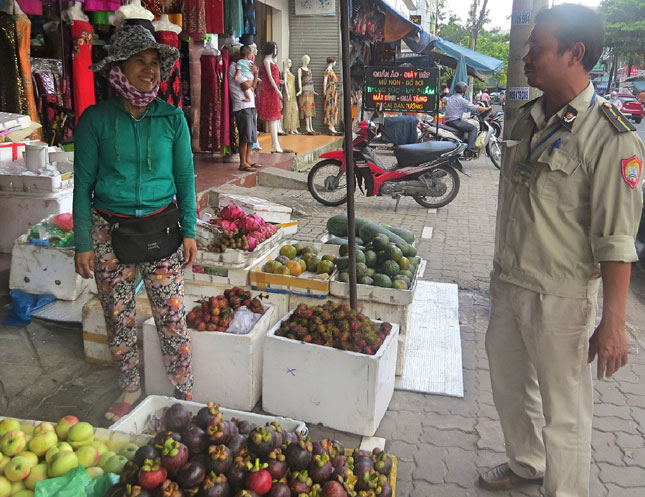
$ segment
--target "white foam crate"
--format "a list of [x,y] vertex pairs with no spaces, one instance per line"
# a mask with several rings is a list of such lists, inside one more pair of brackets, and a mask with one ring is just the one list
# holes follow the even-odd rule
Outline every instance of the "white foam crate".
[[195,262],[199,265],[212,267],[223,266],[229,268],[245,268],[254,264],[257,260],[261,258],[275,246],[279,243],[283,236],[283,232],[279,228],[275,234],[260,244],[251,252],[238,249],[227,249],[222,253],[217,253],[199,249],[197,255]]
[[70,172],[53,176],[40,176],[4,174],[0,175],[0,191],[5,192],[56,192],[73,184],[73,176]]
[[[422,259],[417,268],[411,287],[407,290],[377,287],[377,286],[357,284],[357,299],[367,301],[398,305],[407,305],[411,303],[414,297],[417,282],[423,275],[425,271],[426,261]],[[338,297],[349,298],[349,283],[339,282],[335,276],[330,283],[330,294]]]
[[[392,330],[376,354],[372,356],[303,342],[281,337],[275,334],[279,327],[279,322],[267,334],[264,351],[262,404],[266,412],[297,418],[312,423],[320,423],[331,428],[366,436],[374,435],[389,405],[394,389],[399,329],[397,324],[392,323]],[[290,317],[292,310],[283,320]]]
[[[194,416],[205,404],[192,401],[183,401],[167,396],[149,395],[129,413],[109,427],[110,431],[115,430],[124,433],[142,435],[149,430],[149,421],[151,417],[159,416],[162,409],[169,407],[176,403],[182,403]],[[302,432],[306,434],[308,430],[304,422],[289,418],[264,415],[221,407],[220,410],[224,419],[229,420],[235,418],[242,420],[246,420],[263,425],[269,422],[276,421],[286,430],[290,432]]]
[[[193,399],[200,402],[211,401],[237,409],[250,410],[256,405],[261,395],[263,350],[266,334],[275,318],[275,308],[269,304],[264,304],[265,312],[249,334],[242,335],[220,332],[202,332],[191,330],[191,347],[194,378]],[[148,394],[172,395],[174,389],[166,374],[154,320],[150,319],[144,323],[143,331],[145,374],[145,389]],[[193,307],[196,297],[187,296],[185,302],[187,310]]]
[[264,199],[260,198],[241,195],[220,193],[219,198],[219,207],[222,208],[228,205],[234,204],[240,207],[248,214],[256,213],[267,222],[274,223],[284,223],[290,221],[292,212],[292,208]]
[[74,271],[74,249],[37,246],[29,243],[26,235],[22,235],[15,242],[12,252],[9,285],[10,289],[15,289],[35,294],[51,294],[62,300],[76,300],[87,287],[96,294],[96,285],[94,279],[84,279]]
[[194,263],[191,267],[186,269],[184,276],[185,280],[192,281],[202,284],[222,284],[234,286],[247,286],[249,283],[249,272],[252,267],[240,268],[232,268],[220,266],[206,266]]

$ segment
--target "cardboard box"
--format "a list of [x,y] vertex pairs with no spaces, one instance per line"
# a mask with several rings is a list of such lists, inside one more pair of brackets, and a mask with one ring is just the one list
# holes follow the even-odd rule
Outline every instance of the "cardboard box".
[[[393,323],[391,332],[375,355],[371,356],[288,339],[275,334],[279,327],[279,322],[267,335],[264,352],[262,402],[264,410],[271,413],[302,419],[307,422],[320,423],[331,428],[371,437],[376,431],[388,407],[394,390],[395,374],[399,327]],[[283,320],[291,316],[290,312]]]

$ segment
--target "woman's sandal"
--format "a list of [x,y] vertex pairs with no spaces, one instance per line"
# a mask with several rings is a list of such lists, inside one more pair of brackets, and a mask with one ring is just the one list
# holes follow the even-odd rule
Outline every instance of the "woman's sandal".
[[251,168],[258,169],[262,167],[260,164],[257,163],[254,163],[250,164],[250,166]]
[[254,170],[252,166],[241,165],[238,167],[238,171],[239,170],[247,172],[253,172]]
[[113,422],[114,422],[131,412],[132,408],[132,404],[125,402],[115,402],[111,404],[106,413],[107,416],[108,412],[114,416],[110,418],[105,418]]

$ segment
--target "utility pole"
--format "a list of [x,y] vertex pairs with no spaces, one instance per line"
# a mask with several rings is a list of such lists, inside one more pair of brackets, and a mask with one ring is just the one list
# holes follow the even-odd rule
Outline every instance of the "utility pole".
[[508,69],[504,126],[504,139],[508,139],[513,126],[519,115],[519,108],[526,102],[540,95],[540,90],[529,86],[524,71],[524,65],[522,58],[526,55],[529,36],[535,24],[535,17],[541,10],[549,7],[549,0],[513,0],[511,22]]

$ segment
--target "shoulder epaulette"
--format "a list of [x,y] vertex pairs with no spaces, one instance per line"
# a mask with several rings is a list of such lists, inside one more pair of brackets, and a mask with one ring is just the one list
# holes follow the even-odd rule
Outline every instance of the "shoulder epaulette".
[[604,102],[601,106],[602,111],[605,116],[616,129],[620,133],[631,132],[636,130],[635,126],[613,105],[608,102]]

